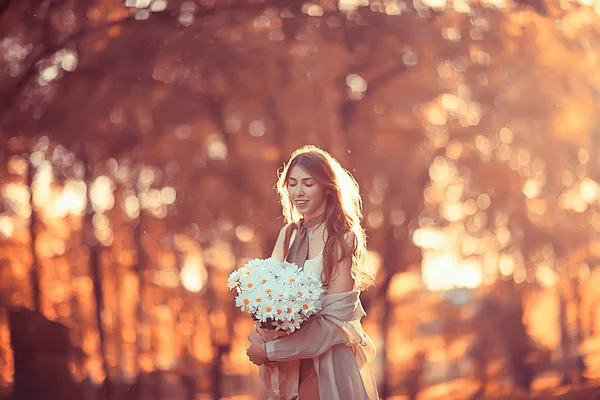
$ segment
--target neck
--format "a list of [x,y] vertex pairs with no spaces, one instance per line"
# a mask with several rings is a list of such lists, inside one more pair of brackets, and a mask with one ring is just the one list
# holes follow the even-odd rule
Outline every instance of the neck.
[[318,226],[324,222],[325,220],[325,213],[321,213],[316,216],[312,216],[308,219],[305,215],[304,218],[303,225],[306,229],[310,229]]

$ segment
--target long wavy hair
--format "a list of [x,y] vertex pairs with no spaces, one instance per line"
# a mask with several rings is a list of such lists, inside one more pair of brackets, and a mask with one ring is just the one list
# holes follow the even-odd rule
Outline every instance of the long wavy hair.
[[327,194],[325,217],[325,227],[327,235],[323,253],[323,267],[322,280],[324,285],[328,286],[334,273],[334,267],[337,263],[351,258],[351,272],[355,282],[355,288],[363,290],[374,284],[375,280],[373,273],[366,266],[366,235],[361,223],[362,217],[362,202],[357,182],[348,171],[343,168],[337,160],[324,150],[311,145],[307,145],[292,153],[290,159],[280,171],[276,187],[279,196],[284,218],[287,223],[298,224],[302,217],[291,198],[288,189],[289,176],[293,167],[297,165],[304,169],[320,184],[324,186]]

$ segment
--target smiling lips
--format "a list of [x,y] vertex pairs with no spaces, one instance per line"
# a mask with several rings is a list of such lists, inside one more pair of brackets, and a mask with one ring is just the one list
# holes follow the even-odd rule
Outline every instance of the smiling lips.
[[295,202],[297,206],[302,207],[303,207],[307,204],[308,200],[296,200]]

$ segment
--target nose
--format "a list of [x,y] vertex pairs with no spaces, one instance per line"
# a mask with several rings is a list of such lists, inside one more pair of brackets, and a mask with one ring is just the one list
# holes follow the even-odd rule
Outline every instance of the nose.
[[304,185],[301,183],[299,183],[296,187],[296,195],[298,196],[302,196],[304,193]]

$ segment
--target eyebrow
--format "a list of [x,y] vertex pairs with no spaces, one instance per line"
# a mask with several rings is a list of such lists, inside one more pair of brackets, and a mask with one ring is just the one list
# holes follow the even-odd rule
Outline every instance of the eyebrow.
[[[313,180],[315,179],[312,177],[308,177],[307,178],[303,178],[300,180],[304,181]],[[289,177],[288,180],[292,180],[297,181],[297,179],[292,177]]]

